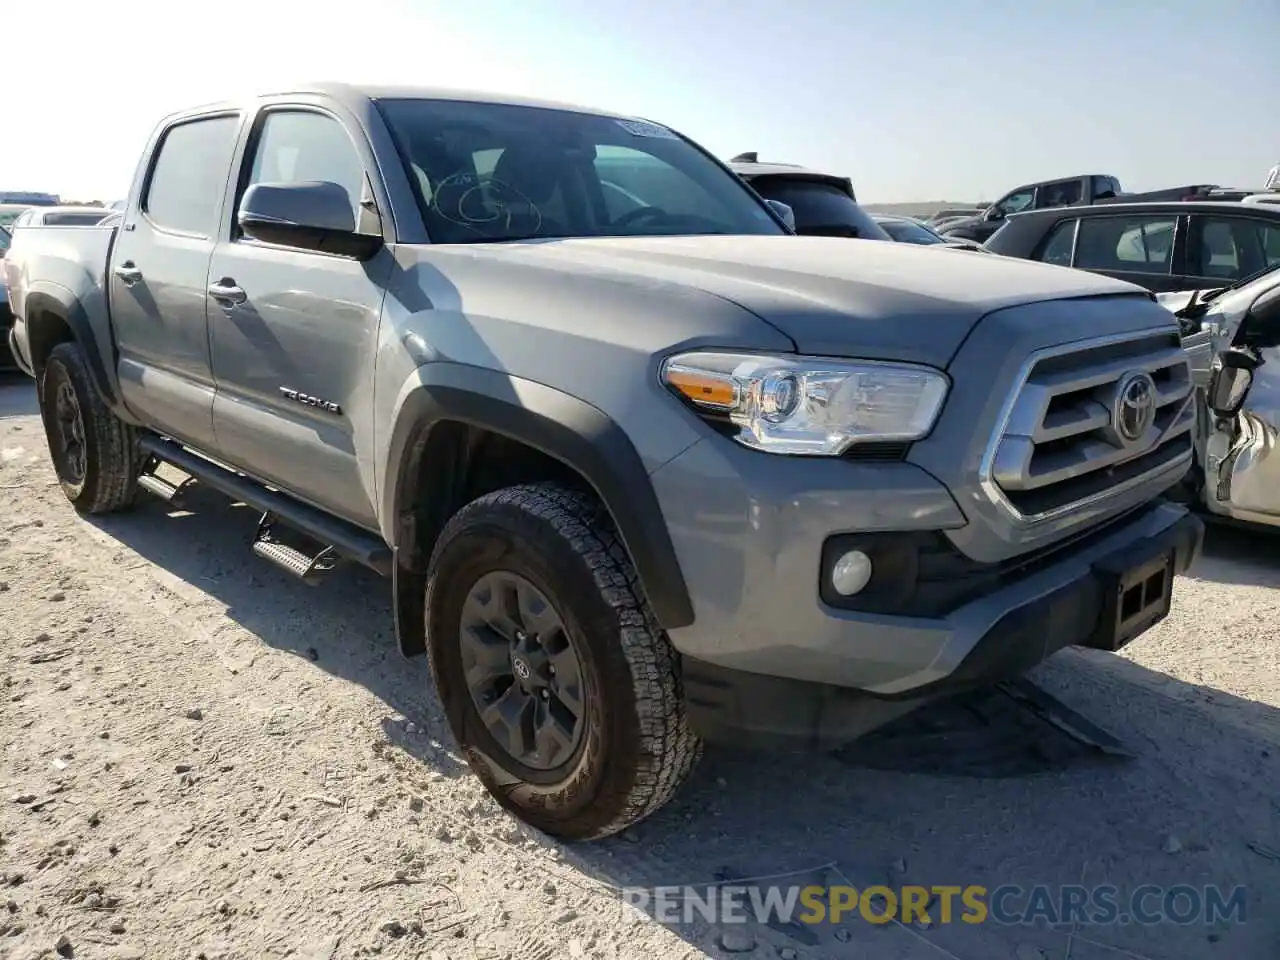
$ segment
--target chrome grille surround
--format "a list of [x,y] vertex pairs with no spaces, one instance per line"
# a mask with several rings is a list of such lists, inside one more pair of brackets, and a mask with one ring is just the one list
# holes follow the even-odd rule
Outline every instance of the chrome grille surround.
[[[1160,328],[1070,343],[1033,352],[1019,370],[981,463],[979,478],[984,494],[1008,520],[1025,527],[1057,519],[1102,503],[1165,473],[1172,475],[1171,484],[1191,465],[1195,414],[1193,377],[1188,357],[1174,329]],[[1148,376],[1155,387],[1155,410],[1149,427],[1137,439],[1126,439],[1114,421],[1121,401],[1117,390]]]

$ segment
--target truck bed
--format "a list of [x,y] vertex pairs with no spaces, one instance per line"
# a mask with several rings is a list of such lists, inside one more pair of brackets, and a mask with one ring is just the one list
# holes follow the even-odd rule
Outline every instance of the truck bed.
[[[32,291],[46,285],[61,286],[73,292],[91,314],[88,319],[96,326],[106,320],[106,274],[111,250],[117,228],[113,226],[30,226],[16,229],[9,251],[0,263],[4,269],[8,287],[10,306],[15,317],[25,319],[27,298]],[[93,310],[101,311],[101,316],[92,316]]]

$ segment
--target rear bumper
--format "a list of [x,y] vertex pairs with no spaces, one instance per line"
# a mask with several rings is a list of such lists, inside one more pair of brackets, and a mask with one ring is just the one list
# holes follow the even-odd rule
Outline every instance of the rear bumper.
[[[871,691],[805,679],[737,670],[686,656],[683,660],[685,699],[689,722],[705,740],[755,746],[783,745],[829,747],[845,743],[933,699],[1013,679],[1065,647],[1079,645],[1111,649],[1116,587],[1113,571],[1136,569],[1149,559],[1168,555],[1172,574],[1185,571],[1201,551],[1204,524],[1178,507],[1159,503],[1120,523],[1113,534],[1080,550],[1066,549],[1060,561],[1025,581],[1011,585],[974,602],[989,610],[992,603],[1004,604],[1004,613],[988,626],[944,674],[937,673],[946,652],[919,674],[923,682],[890,690]],[[939,633],[962,633],[967,607],[932,624]],[[1142,621],[1132,636],[1139,635],[1164,616],[1161,612]],[[856,637],[849,636],[850,654],[856,656]],[[925,622],[913,618],[910,622],[918,628]]]

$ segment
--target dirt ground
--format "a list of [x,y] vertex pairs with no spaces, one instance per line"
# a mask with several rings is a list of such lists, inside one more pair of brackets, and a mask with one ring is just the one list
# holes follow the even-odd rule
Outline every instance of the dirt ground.
[[[878,753],[796,758],[711,751],[678,800],[628,834],[589,846],[565,847],[520,827],[485,796],[452,747],[424,662],[402,660],[394,647],[386,584],[346,568],[315,589],[290,580],[248,552],[255,515],[199,489],[179,510],[144,496],[136,512],[88,522],[72,511],[53,482],[29,380],[0,377],[0,957],[338,959],[372,956],[460,960],[725,957],[937,960],[1277,959],[1280,941],[1280,538],[1212,530],[1206,557],[1178,585],[1173,615],[1119,657],[1069,650],[1035,673],[1036,683],[1125,743],[1132,759],[1103,758],[1083,748],[1053,754],[1007,729],[981,731],[970,750],[949,750],[953,770],[898,740]],[[849,924],[838,929],[665,927],[620,910],[618,887],[705,882],[777,874],[873,883],[984,884],[1246,885],[1249,909],[1244,924],[1064,926]],[[1036,770],[984,769],[983,749],[1005,757],[1040,755]]]

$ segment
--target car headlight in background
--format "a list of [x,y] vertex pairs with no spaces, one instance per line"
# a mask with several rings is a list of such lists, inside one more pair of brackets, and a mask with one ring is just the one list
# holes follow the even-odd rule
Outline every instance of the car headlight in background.
[[660,374],[666,386],[704,415],[724,419],[741,428],[735,438],[748,447],[774,453],[794,455],[840,456],[852,445],[865,442],[909,442],[926,436],[934,425],[950,386],[946,375],[932,368],[912,364],[796,356],[778,356],[694,351],[668,358]]

